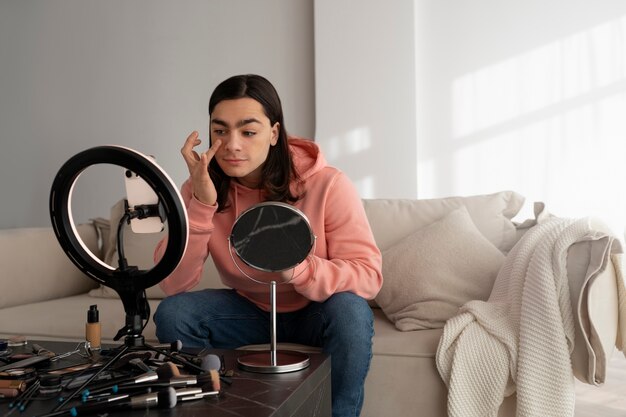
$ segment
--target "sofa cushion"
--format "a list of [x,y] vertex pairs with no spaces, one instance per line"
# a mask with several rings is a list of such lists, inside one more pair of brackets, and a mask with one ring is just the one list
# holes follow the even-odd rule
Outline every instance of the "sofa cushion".
[[[77,341],[85,340],[87,313],[90,305],[97,304],[102,328],[102,343],[111,343],[120,328],[125,327],[125,313],[123,305],[119,299],[95,299],[85,293],[79,295],[12,307],[0,310],[0,337],[7,337],[17,335],[24,335],[33,340],[54,340]],[[153,343],[157,341],[155,334],[155,324],[151,317],[142,333],[148,343]],[[158,300],[148,300],[153,314],[158,304]]]
[[[128,226],[124,226],[123,242],[124,254],[129,264],[137,266],[141,269],[149,269],[154,266],[153,255],[158,242],[166,236],[167,228],[160,233],[136,233]],[[117,228],[124,211],[124,200],[121,200],[111,208],[110,220],[108,225],[100,221],[99,225],[103,229],[102,236],[107,235],[108,239],[103,247],[103,259],[106,264],[118,268],[117,235]],[[193,290],[198,290],[208,288],[220,288],[224,287],[220,280],[216,269],[210,256],[205,264],[201,281]],[[104,285],[89,292],[92,297],[120,298],[114,290]],[[147,297],[151,299],[159,299],[165,296],[158,284],[146,290]]]
[[[6,281],[0,292],[0,308],[8,307],[64,297],[86,292],[98,284],[79,270],[66,255],[60,245],[51,227],[39,227],[37,228],[21,228],[0,230],[0,263],[3,267],[2,274]],[[91,223],[77,225],[77,231],[83,242],[95,256],[100,256],[97,231]]]
[[486,300],[489,296],[495,278],[504,260],[504,255],[477,230],[465,206],[452,211],[442,219],[416,231],[391,247],[382,252],[384,284],[376,299],[377,303],[399,330],[406,331],[423,329],[442,328],[447,319],[455,315],[459,307],[471,300]]
[[[399,332],[383,313],[381,309],[374,309],[374,333],[372,353],[376,356],[427,358],[433,359],[436,354],[439,340],[443,332],[443,329],[427,329],[416,332]],[[304,352],[319,352],[322,348],[292,343],[277,343],[277,349],[294,350]],[[247,345],[239,348],[245,350],[270,350],[270,343],[265,344]]]
[[378,247],[382,250],[386,249],[418,229],[434,222],[442,218],[451,211],[462,206],[466,207],[474,223],[480,232],[492,243],[503,252],[508,252],[513,246],[518,238],[515,225],[511,220],[520,210],[524,202],[524,197],[512,191],[503,191],[493,194],[462,197],[451,197],[436,199],[410,200],[406,199],[367,199],[363,201],[366,213]]
[[443,331],[443,328],[421,330],[412,332],[401,332],[390,322],[381,309],[373,309],[375,319],[374,324],[375,335],[372,349],[374,355],[381,355],[405,357],[411,357],[434,358],[436,354],[439,341]]

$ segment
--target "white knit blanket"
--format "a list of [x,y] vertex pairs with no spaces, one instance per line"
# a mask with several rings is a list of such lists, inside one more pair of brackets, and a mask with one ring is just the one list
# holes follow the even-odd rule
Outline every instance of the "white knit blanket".
[[436,360],[439,372],[448,387],[448,416],[481,417],[496,416],[504,397],[517,390],[517,415],[526,417],[539,416],[565,417],[574,415],[574,379],[570,358],[574,340],[574,323],[567,280],[566,260],[568,247],[590,232],[588,219],[572,220],[554,217],[530,229],[508,255],[499,273],[488,301],[471,301],[461,308],[459,314],[447,322],[438,348]]

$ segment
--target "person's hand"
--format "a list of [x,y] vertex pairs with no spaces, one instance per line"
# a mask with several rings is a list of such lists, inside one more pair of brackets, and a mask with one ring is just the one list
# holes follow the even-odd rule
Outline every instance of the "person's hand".
[[290,282],[294,277],[296,272],[295,268],[291,268],[287,270],[278,272],[265,272],[257,270],[254,268],[249,268],[249,272],[244,273],[254,281],[260,283],[269,284],[273,281],[279,284],[285,284]]
[[281,271],[278,275],[280,276],[277,280],[278,283],[287,283],[291,281],[294,277],[296,272],[294,267],[284,271]]
[[192,185],[193,195],[201,202],[208,205],[215,205],[217,198],[217,191],[208,173],[208,167],[209,163],[223,142],[218,139],[206,152],[198,154],[193,148],[201,144],[198,132],[194,131],[187,138],[181,150],[181,153],[187,165],[190,174]]

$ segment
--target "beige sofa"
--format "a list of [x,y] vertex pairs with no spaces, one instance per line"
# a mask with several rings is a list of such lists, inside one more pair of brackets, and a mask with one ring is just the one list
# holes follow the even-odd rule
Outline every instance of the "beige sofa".
[[[118,330],[124,326],[124,312],[121,302],[109,288],[102,288],[81,273],[66,257],[58,245],[51,228],[23,228],[0,231],[0,261],[3,267],[0,282],[0,338],[23,334],[30,339],[49,340],[84,340],[87,311],[90,305],[97,304],[100,311],[103,340],[110,342]],[[375,322],[374,353],[366,385],[366,397],[362,415],[366,417],[397,415],[446,416],[447,390],[436,368],[435,355],[442,332],[441,328],[401,331],[372,300]],[[482,238],[473,241],[485,245],[483,238],[505,255],[534,221],[528,222],[522,227],[512,221],[522,206],[524,199],[516,193],[507,191],[488,195],[426,200],[364,200],[364,205],[377,243],[383,253],[383,262],[408,237],[440,221],[456,208],[465,207]],[[568,268],[573,305],[582,302],[587,317],[584,326],[577,326],[576,346],[571,358],[576,375],[580,380],[602,382],[602,367],[614,349],[617,329],[617,296],[615,272],[611,264],[599,271],[592,285],[582,288],[582,279],[588,272],[588,264],[594,242],[578,242],[569,249]],[[108,224],[117,225],[122,210],[119,202],[112,208],[110,219],[98,219],[77,228],[83,240],[93,253],[112,265],[116,263],[115,238]],[[159,235],[133,235],[129,228],[125,233],[125,253],[130,263],[147,269],[151,265],[152,249]],[[432,278],[424,268],[411,277],[403,276],[395,277],[395,265],[385,265],[385,285],[391,287],[410,279],[427,281]],[[218,275],[209,261],[198,288],[221,287]],[[513,395],[506,398],[500,410],[500,416],[515,414],[515,399]],[[163,295],[158,286],[147,290],[152,313]],[[154,324],[151,320],[143,332],[148,342],[156,341]],[[436,245],[446,245],[444,235],[432,230],[438,236]],[[488,296],[491,288],[477,288],[481,294]],[[446,267],[456,262],[456,258],[443,261]],[[419,259],[420,253],[406,253]],[[589,333],[594,334],[594,340],[589,341]],[[469,243],[475,249],[478,243]]]

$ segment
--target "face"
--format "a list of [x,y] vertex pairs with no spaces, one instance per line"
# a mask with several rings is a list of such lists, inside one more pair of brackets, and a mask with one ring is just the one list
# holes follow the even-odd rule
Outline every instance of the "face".
[[219,139],[222,143],[215,156],[217,162],[226,175],[230,176],[243,185],[252,188],[256,188],[260,185],[262,168],[267,158],[271,146],[276,145],[280,127],[278,122],[272,126],[269,118],[265,115],[262,105],[252,98],[239,98],[241,99],[223,100],[214,107],[210,121],[210,130],[212,143]]

